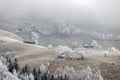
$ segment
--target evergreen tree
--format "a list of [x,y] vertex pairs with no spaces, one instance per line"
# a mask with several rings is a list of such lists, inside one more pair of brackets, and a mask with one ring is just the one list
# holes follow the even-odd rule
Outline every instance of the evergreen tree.
[[44,76],[45,80],[48,80],[47,73],[45,73]]
[[69,80],[69,78],[66,74],[65,76],[65,79],[63,80]]
[[16,57],[14,61],[16,61],[14,63],[14,67],[17,72],[20,70],[19,64],[18,63],[18,59]]
[[62,76],[60,76],[60,80],[62,80]]
[[54,77],[52,73],[51,78],[50,80],[54,80]]
[[25,73],[30,74],[31,72],[31,70],[29,66],[28,65],[27,63],[25,66]]
[[12,64],[11,60],[9,60],[8,71],[12,73],[13,73],[14,67],[13,62]]
[[33,69],[34,80],[38,80],[38,76],[35,66]]

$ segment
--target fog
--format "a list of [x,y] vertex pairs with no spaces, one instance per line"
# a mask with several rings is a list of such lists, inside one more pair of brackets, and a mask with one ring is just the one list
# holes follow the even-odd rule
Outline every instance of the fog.
[[0,0],[0,17],[11,18],[19,17],[30,16],[38,16],[46,19],[47,18],[56,18],[56,17],[61,19],[67,22],[75,24],[90,24],[101,25],[105,27],[119,27],[120,23],[120,7],[119,5],[120,1],[118,0]]

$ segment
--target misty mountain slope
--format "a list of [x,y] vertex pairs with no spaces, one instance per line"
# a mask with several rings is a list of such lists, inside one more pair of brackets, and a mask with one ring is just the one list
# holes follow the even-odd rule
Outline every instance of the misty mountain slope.
[[117,43],[120,43],[119,28],[120,27],[115,28],[115,29],[112,27],[108,28],[103,26],[89,24],[85,24],[81,23],[81,25],[77,25],[64,22],[64,19],[63,21],[58,19],[51,19],[53,18],[44,19],[39,17],[35,17],[29,16],[28,17],[14,18],[10,19],[12,20],[6,19],[0,19],[0,29],[2,29],[13,33],[19,36],[25,40],[26,41],[35,42],[37,44],[44,46],[48,46],[50,44],[54,46],[62,45],[66,45],[72,47],[76,44],[78,44],[75,46],[81,46],[85,43],[88,43],[92,41],[93,40],[98,40],[96,41],[100,43],[99,44],[103,45],[103,48],[108,48],[113,46],[114,47],[120,48],[120,45]]
[[[6,57],[10,57],[12,61],[17,57],[21,68],[26,64],[30,65],[31,68],[36,67],[34,68],[41,67],[33,71],[33,76],[28,73],[32,71],[28,66],[25,66],[25,70],[23,68],[22,71],[23,73],[25,71],[25,75],[20,72],[23,76],[18,75],[15,71],[10,70],[14,66],[17,68],[16,62],[18,61],[16,59],[14,65],[9,61],[10,63],[8,69],[10,72],[14,72],[13,75],[20,77],[24,77],[26,76],[25,80],[27,79],[40,77],[42,76],[49,77],[44,75],[36,75],[36,70],[41,73],[48,72],[44,66],[39,66],[44,63],[49,68],[50,72],[55,72],[55,77],[53,73],[53,78],[57,77],[56,72],[58,75],[58,79],[60,75],[61,77],[66,78],[67,76],[71,77],[75,80],[78,75],[79,80],[85,79],[86,80],[94,80],[91,78],[100,78],[101,74],[105,80],[120,80],[120,0],[0,0],[0,52],[1,56]],[[7,67],[4,72],[2,68],[3,66],[1,62],[5,63],[5,60],[0,56],[0,62],[2,66],[0,72],[0,77],[8,77],[1,74],[1,71],[6,73]],[[62,77],[61,75],[65,75],[65,77]],[[15,70],[19,73],[18,69]],[[95,79],[98,80],[102,80],[104,79]],[[86,66],[89,69],[85,69]],[[94,68],[94,71],[90,70]],[[77,71],[77,75],[76,72],[74,72]],[[64,68],[66,69],[61,69]]]

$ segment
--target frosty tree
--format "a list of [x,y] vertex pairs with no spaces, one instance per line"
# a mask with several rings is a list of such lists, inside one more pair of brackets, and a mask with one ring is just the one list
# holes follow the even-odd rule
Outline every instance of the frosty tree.
[[33,32],[31,32],[32,35],[32,39],[35,43],[36,44],[40,43],[38,42],[39,36],[37,33]]
[[43,74],[49,73],[49,71],[47,67],[48,66],[46,66],[43,64],[39,67],[39,71]]
[[82,70],[80,74],[80,80],[104,80],[102,76],[101,77],[101,73],[99,69],[94,69],[93,71],[90,67],[86,67],[88,68]]
[[1,59],[0,62],[0,80],[19,80],[17,76],[11,74],[8,70],[6,65],[1,62]]
[[64,58],[68,56],[69,54],[73,52],[73,50],[67,46],[61,46],[61,45],[57,47],[56,52],[58,57],[63,57]]
[[96,40],[93,40],[91,43],[91,44],[94,48],[98,48],[99,45],[98,44]]

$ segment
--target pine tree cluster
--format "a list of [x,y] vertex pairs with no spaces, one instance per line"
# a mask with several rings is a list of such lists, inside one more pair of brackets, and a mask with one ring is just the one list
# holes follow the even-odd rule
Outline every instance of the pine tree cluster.
[[[67,75],[63,76],[59,76],[55,78],[53,74],[52,74],[48,71],[46,66],[42,65],[40,67],[38,70],[34,67],[33,69],[30,68],[28,64],[27,64],[22,68],[19,67],[19,64],[17,58],[15,58],[13,63],[10,59],[9,59],[7,63],[8,65],[9,63],[8,67],[8,71],[12,73],[13,74],[15,74],[14,70],[15,72],[16,70],[16,73],[19,79],[22,80],[69,80],[69,77]],[[46,67],[46,70],[45,68]]]
[[54,73],[50,73],[48,67],[42,64],[41,67],[40,65],[38,69],[34,68],[36,67],[32,68],[27,64],[23,67],[22,68],[19,66],[19,62],[17,58],[16,58],[13,60],[9,59],[11,58],[7,59],[6,59],[1,56],[0,57],[0,80],[103,80],[103,77],[101,75],[100,70],[96,69],[97,70],[93,70],[89,67],[85,69],[82,70],[80,74],[76,73],[76,72],[72,66],[71,68],[67,66],[64,68],[61,67],[57,68],[57,69]]

